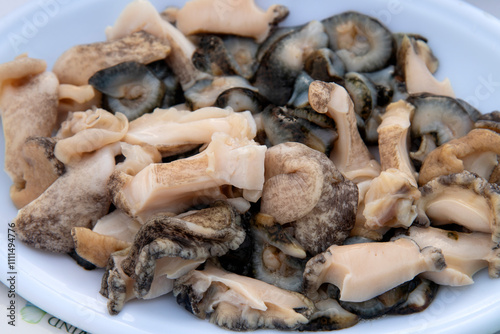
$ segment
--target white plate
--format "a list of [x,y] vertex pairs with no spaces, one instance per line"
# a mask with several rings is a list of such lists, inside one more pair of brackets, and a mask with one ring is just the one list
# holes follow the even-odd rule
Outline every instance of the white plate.
[[[344,1],[280,1],[292,10],[286,23],[291,25],[322,18],[347,10],[356,10],[378,18],[394,31],[419,33],[429,38],[429,43],[441,62],[437,78],[449,77],[458,96],[470,102],[484,113],[500,107],[500,23],[492,17],[464,3],[451,0],[352,0]],[[17,292],[26,299],[50,313],[82,329],[95,333],[150,333],[159,332],[182,333],[228,333],[205,321],[199,320],[178,306],[171,295],[149,301],[134,301],[127,303],[122,312],[116,316],[107,315],[106,300],[98,294],[102,270],[84,271],[68,257],[39,251],[16,242]],[[31,3],[3,19],[0,25],[0,63],[12,60],[16,55],[26,52],[32,57],[46,59],[50,67],[61,53],[73,45],[104,40],[104,28],[114,22],[128,0],[89,0],[85,1],[48,0]],[[390,316],[359,324],[341,333],[471,333],[491,333],[500,330],[500,281],[489,279],[484,269],[475,276],[476,283],[469,287],[440,289],[438,297],[425,312],[408,316]],[[11,182],[5,173],[0,173],[0,206],[4,227],[0,229],[0,263],[3,269],[0,278],[6,284],[7,263],[6,225],[17,214],[8,194]],[[159,10],[180,1],[152,0]],[[275,1],[260,0],[258,4],[266,8]],[[3,165],[3,136],[0,143],[0,165]],[[235,0],[217,0],[223,5],[235,4]],[[261,331],[258,333],[276,333],[273,331]]]

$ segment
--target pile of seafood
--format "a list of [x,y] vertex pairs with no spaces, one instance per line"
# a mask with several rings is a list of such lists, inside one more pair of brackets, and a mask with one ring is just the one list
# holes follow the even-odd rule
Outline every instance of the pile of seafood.
[[12,180],[11,199],[19,211],[13,222],[19,239],[31,246],[51,252],[68,253],[84,268],[104,270],[100,293],[108,299],[109,314],[118,314],[131,299],[149,299],[172,293],[179,305],[198,317],[234,331],[270,328],[305,331],[342,329],[385,314],[410,314],[424,310],[434,299],[440,285],[457,286],[473,284],[473,274],[486,267],[491,278],[500,277],[500,112],[483,114],[455,95],[450,82],[433,77],[440,63],[422,35],[392,32],[376,19],[357,12],[346,12],[291,28],[278,25],[288,16],[288,8],[277,4],[265,10],[246,0],[219,13],[213,0],[191,0],[181,8],[168,8],[159,13],[147,0],[136,0],[127,6],[113,26],[106,29],[106,41],[72,47],[59,57],[50,72],[44,61],[23,55],[0,66],[0,105],[6,147],[5,169]]

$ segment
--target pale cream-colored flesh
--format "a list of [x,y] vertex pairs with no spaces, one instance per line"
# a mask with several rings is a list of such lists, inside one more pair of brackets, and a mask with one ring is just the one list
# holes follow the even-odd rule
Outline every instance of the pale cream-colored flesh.
[[131,246],[131,242],[127,242],[108,235],[102,235],[88,228],[82,227],[74,227],[71,232],[75,245],[75,250],[78,255],[84,259],[101,268],[105,268],[112,253],[125,249]]
[[122,211],[118,209],[104,216],[97,221],[95,225],[92,229],[93,231],[102,235],[111,236],[124,241],[132,243],[134,239],[135,235],[140,228],[141,224],[131,218]]
[[327,113],[335,122],[339,136],[330,155],[330,158],[338,169],[349,179],[358,185],[359,192],[358,201],[358,210],[355,227],[353,229],[352,233],[356,235],[361,234],[373,234],[365,226],[366,220],[362,213],[365,201],[365,195],[372,180],[381,174],[381,166],[372,156],[362,139],[358,131],[353,102],[345,89],[342,87],[333,83],[327,83],[316,81],[311,84],[309,88],[309,100],[313,108],[320,113]]
[[100,92],[96,91],[91,85],[85,85],[79,86],[68,84],[60,84],[59,87],[58,119],[58,123],[64,121],[69,111],[80,111],[87,110],[100,105],[102,96]]
[[487,233],[492,233],[492,212],[489,204],[487,198],[479,195],[470,190],[457,186],[448,186],[441,193],[426,206],[426,214],[431,220],[433,225],[438,226],[444,224],[456,223],[475,231]]
[[[3,82],[0,82],[1,87],[0,98],[0,106],[5,142],[5,170],[17,186],[22,189],[24,171],[26,167],[26,162],[22,155],[22,148],[27,138],[33,136],[50,137],[56,125],[57,119],[58,89],[59,83],[55,75],[51,72],[37,73],[40,69],[24,58],[0,65],[0,76],[6,77]],[[23,74],[27,76],[18,78],[16,77]],[[7,74],[15,77],[7,78]],[[30,68],[35,72],[29,73]]]
[[183,210],[193,205],[198,201],[203,201],[224,198],[219,188],[222,184],[230,184],[239,188],[258,191],[262,190],[264,179],[264,162],[266,147],[249,140],[238,140],[221,133],[216,133],[207,148],[202,152],[190,158],[176,160],[170,163],[152,164],[143,169],[134,177],[125,178],[124,183],[118,181],[115,188],[112,187],[116,204],[129,214],[133,216],[146,216],[158,210],[164,210],[179,213]]
[[487,151],[489,152],[479,152],[468,155],[462,158],[464,169],[472,172],[477,174],[482,177],[488,180],[490,177],[493,171],[498,164],[498,156],[496,152]]
[[386,112],[382,117],[382,121],[377,130],[379,135],[379,145],[380,159],[383,171],[379,176],[372,180],[365,196],[363,214],[366,218],[365,227],[375,230],[385,227],[407,227],[412,224],[417,215],[415,203],[420,197],[414,169],[409,158],[408,145],[408,132],[414,107],[401,100],[388,106]]
[[193,276],[198,277],[199,283],[194,284],[194,289],[207,289],[212,283],[219,283],[223,284],[229,289],[229,293],[223,293],[212,297],[211,305],[216,305],[222,302],[226,302],[236,306],[248,307],[255,310],[264,311],[276,309],[280,311],[283,317],[297,317],[304,322],[308,321],[304,316],[294,311],[294,308],[306,307],[303,298],[299,298],[297,294],[279,288],[264,282],[248,277],[226,272],[219,269],[212,265],[208,265],[203,271],[196,271]]
[[10,198],[18,210],[28,204],[39,196],[60,176],[65,173],[65,168],[63,164],[54,157],[53,152],[54,152],[55,140],[49,137],[29,137],[25,142],[22,148],[22,158],[27,162],[23,171],[23,183],[21,188],[19,184],[14,184],[10,189]]
[[194,0],[186,3],[176,14],[176,20],[177,28],[186,35],[198,33],[208,33],[231,34],[255,38],[258,42],[263,42],[268,35],[270,31],[272,24],[276,19],[278,6],[273,4],[265,11],[255,5],[254,0],[243,0],[236,3],[224,2],[215,5],[211,0]]
[[341,86],[334,83],[330,83],[315,81],[309,86],[309,100],[313,108],[320,113],[325,113],[335,121],[339,137],[335,142],[330,158],[341,172],[348,178],[356,183],[373,178],[380,173],[380,165],[373,158],[361,137],[357,128],[357,124],[352,100],[346,90]]
[[429,153],[425,159],[419,173],[419,184],[422,186],[439,176],[460,173],[465,170],[476,173],[480,176],[488,180],[492,172],[498,163],[496,158],[500,153],[500,134],[490,130],[478,128],[480,129],[473,129],[464,136],[450,141],[438,147]]
[[249,112],[244,112],[236,113],[231,110],[212,107],[207,107],[192,112],[187,110],[178,110],[174,108],[166,109],[157,109],[151,114],[146,114],[131,122],[129,130],[123,140],[131,144],[148,144],[156,147],[161,150],[169,146],[174,146],[190,144],[206,144],[210,142],[212,135],[216,132],[222,132],[226,133],[232,137],[241,138],[254,139],[256,132],[256,127],[255,122]]
[[16,225],[16,231],[19,239],[35,247],[55,252],[67,253],[71,251],[74,247],[71,231],[73,227],[85,227],[89,228],[100,218],[108,212],[111,200],[107,185],[108,180],[115,168],[115,157],[120,151],[119,144],[115,143],[102,148],[95,152],[84,156],[81,160],[66,166],[66,172],[61,176],[37,198],[19,211],[14,221]]
[[122,155],[125,156],[125,161],[118,163],[115,170],[117,171],[121,171],[129,175],[133,176],[140,172],[144,168],[153,163],[160,163],[162,159],[160,152],[154,147],[149,145],[132,145],[125,142],[120,142]]
[[359,302],[365,301],[377,296],[413,278],[422,272],[436,270],[434,253],[428,252],[422,253],[418,245],[410,239],[402,238],[392,242],[377,242],[338,246],[332,246],[327,250],[332,256],[326,256],[326,261],[323,265],[323,270],[315,283],[318,287],[324,282],[332,283],[340,289],[340,300],[346,301]]
[[[408,147],[410,122],[415,107],[401,100],[387,106],[386,111],[382,116],[382,121],[377,130],[379,136],[378,145],[382,170],[386,170],[390,168],[394,168],[399,170],[407,175],[409,179],[415,179],[415,171],[409,157],[409,152]],[[417,185],[416,180],[414,180],[415,187]]]
[[396,169],[392,168],[383,172],[370,183],[370,187],[366,193],[365,198],[363,213],[366,220],[365,227],[374,230],[390,227],[409,227],[417,216],[416,202],[420,197],[420,193],[413,178],[409,178],[407,174]]
[[433,246],[442,250],[447,266],[443,271],[437,272],[423,272],[422,276],[441,285],[458,286],[473,284],[473,275],[479,270],[488,266],[488,262],[493,258],[493,251],[491,247],[491,234],[478,232],[466,233],[453,232],[431,227],[426,228],[414,227],[409,228],[409,237],[417,243],[422,248],[429,246]]
[[406,87],[409,94],[416,94],[425,92],[444,96],[455,97],[455,94],[449,79],[447,78],[440,82],[435,78],[427,66],[425,57],[418,55],[409,39],[405,36],[406,42],[404,39],[403,43],[409,43],[406,52],[404,67]]
[[124,114],[120,113],[113,114],[103,109],[98,108],[96,109],[90,109],[84,112],[75,112],[71,113],[67,120],[63,122],[57,134],[59,139],[55,147],[54,153],[58,160],[66,164],[80,160],[85,153],[92,152],[107,145],[117,142],[123,138],[127,132],[129,127],[129,123],[127,118]]
[[59,100],[72,100],[77,103],[82,104],[89,101],[93,99],[95,95],[95,92],[91,85],[86,84],[86,85],[79,86],[68,84],[59,84]]
[[0,94],[2,89],[6,86],[11,85],[15,81],[22,79],[29,76],[33,76],[41,73],[45,71],[47,67],[46,61],[39,59],[31,58],[26,55],[28,54],[24,54],[17,57],[12,61],[0,64]]
[[195,260],[189,259],[183,259],[179,257],[163,257],[157,260],[156,259],[155,274],[155,278],[161,276],[165,276],[172,280],[180,277],[186,274],[190,271],[195,269],[202,263],[207,259],[199,259]]
[[432,180],[420,188],[422,192],[421,200],[417,202],[418,220],[421,226],[452,224],[462,225],[471,231],[478,232],[491,233],[492,243],[491,247],[497,247],[500,240],[500,226],[499,224],[500,196],[497,185],[490,183],[485,179],[464,169],[461,173],[456,173],[448,175],[443,175]]

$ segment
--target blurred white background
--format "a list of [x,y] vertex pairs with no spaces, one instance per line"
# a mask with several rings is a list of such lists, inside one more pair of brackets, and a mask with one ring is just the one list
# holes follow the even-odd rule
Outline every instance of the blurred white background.
[[480,8],[489,13],[499,18],[500,18],[500,1],[484,0],[466,0],[463,2],[467,2],[472,4],[479,8]]
[[[499,18],[500,18],[500,1],[484,0],[456,0],[458,1],[462,1],[470,3]],[[14,1],[4,0],[0,0],[0,18],[19,7],[29,2],[40,1],[38,0],[18,0]]]

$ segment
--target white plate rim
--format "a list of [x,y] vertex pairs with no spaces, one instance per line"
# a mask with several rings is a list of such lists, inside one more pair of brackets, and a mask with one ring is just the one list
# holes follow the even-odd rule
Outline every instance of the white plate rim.
[[[23,297],[37,305],[42,306],[45,310],[74,325],[92,332],[113,332],[117,331],[124,332],[132,331],[138,333],[142,331],[126,323],[118,323],[105,314],[96,314],[92,308],[83,307],[81,314],[76,315],[68,310],[82,307],[81,302],[57,292],[53,286],[45,284],[27,270],[20,268],[17,273],[24,281],[20,293]],[[469,4],[450,0],[439,1],[421,0],[421,6],[433,6],[439,11],[445,10],[456,19],[477,20],[482,22],[481,27],[485,33],[500,37],[500,22]],[[426,330],[432,329],[436,332],[444,332],[453,329],[460,332],[467,332],[472,320],[489,324],[498,324],[498,314],[500,314],[500,300],[490,305],[485,305],[482,310],[469,314],[470,319],[462,322],[458,322],[451,327],[446,324],[438,324],[433,327],[427,327]],[[40,8],[38,2],[31,2],[16,10],[4,18],[0,24],[0,32],[5,31],[11,25],[34,12]],[[0,252],[0,259],[3,263],[7,263],[5,246]],[[90,313],[95,314],[91,323],[86,322]],[[63,308],[52,302],[56,300],[59,304],[68,305],[68,307]],[[6,238],[5,232],[1,232],[2,244]],[[86,5],[99,2],[97,0],[86,1]],[[6,285],[6,277],[2,276],[0,280]],[[59,257],[59,255],[45,254],[49,257]],[[204,324],[210,332],[212,325]],[[49,295],[52,301],[46,302]],[[60,259],[64,262],[68,259]],[[21,248],[26,246],[20,244]],[[99,303],[104,302],[100,299]],[[68,4],[77,6],[72,3]]]

